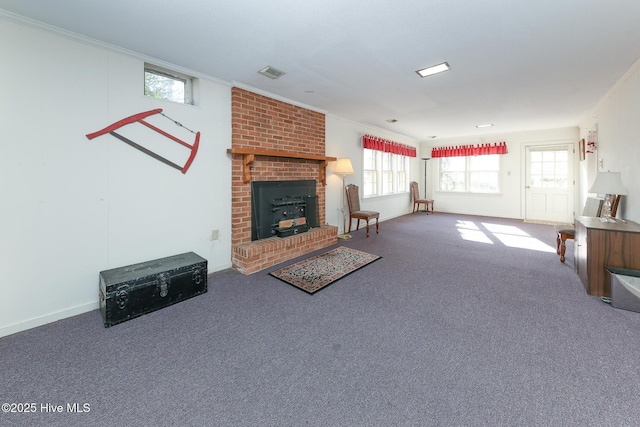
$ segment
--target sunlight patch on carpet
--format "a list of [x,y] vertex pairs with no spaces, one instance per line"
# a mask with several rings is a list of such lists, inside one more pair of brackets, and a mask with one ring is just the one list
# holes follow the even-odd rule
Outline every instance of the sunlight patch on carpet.
[[370,254],[350,248],[343,247],[339,247],[329,251],[295,263],[274,271],[269,274],[306,292],[312,294],[320,290],[351,273],[381,258],[380,256]]

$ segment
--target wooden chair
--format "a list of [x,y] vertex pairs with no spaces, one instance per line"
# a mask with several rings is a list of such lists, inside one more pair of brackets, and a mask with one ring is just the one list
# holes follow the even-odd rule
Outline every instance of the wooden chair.
[[[575,238],[575,231],[573,225],[559,225],[554,228],[556,228],[557,238],[556,236],[557,244],[557,254],[560,255],[560,260],[563,264],[565,262],[566,240]],[[585,206],[583,210],[582,216],[593,217],[600,217],[602,212],[603,203],[603,199],[588,197],[585,203]],[[613,217],[615,215],[612,208]],[[618,197],[618,203],[619,201],[619,195]],[[615,206],[617,208],[617,202]]]
[[428,215],[429,209],[429,204],[431,207],[431,212],[433,213],[433,199],[421,199],[419,195],[419,187],[417,181],[413,181],[410,183],[410,187],[413,200],[413,209],[412,213],[419,209],[420,204],[425,204],[425,211]]
[[366,237],[369,237],[369,221],[375,218],[376,222],[376,233],[378,233],[379,212],[360,210],[359,189],[357,185],[350,184],[345,188],[349,210],[349,222],[348,233],[350,233],[353,219],[357,220],[357,230],[359,229],[360,221],[365,219],[366,223]]
[[[611,195],[607,195],[604,197],[608,197],[611,209],[611,218],[615,218],[617,214],[617,210],[620,202],[621,196],[622,195],[617,195],[613,194]],[[606,204],[606,200],[605,198],[605,202],[603,205],[603,210]],[[603,213],[604,215],[604,210]]]

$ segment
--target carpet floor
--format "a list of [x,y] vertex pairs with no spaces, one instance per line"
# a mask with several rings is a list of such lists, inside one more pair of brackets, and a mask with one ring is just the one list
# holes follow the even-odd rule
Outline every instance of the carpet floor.
[[[587,294],[573,267],[573,242],[567,242],[567,263],[559,263],[553,226],[515,220],[437,213],[415,213],[382,222],[379,233],[366,238],[364,230],[353,232],[353,238],[336,244],[383,257],[312,296],[268,274],[284,265],[248,276],[230,269],[209,274],[208,293],[106,329],[98,309],[0,339],[0,403],[35,403],[35,413],[0,412],[0,426],[541,426],[630,426],[640,421],[640,313],[618,310]],[[46,405],[89,404],[90,412],[46,412]],[[97,281],[86,285],[97,290]]]

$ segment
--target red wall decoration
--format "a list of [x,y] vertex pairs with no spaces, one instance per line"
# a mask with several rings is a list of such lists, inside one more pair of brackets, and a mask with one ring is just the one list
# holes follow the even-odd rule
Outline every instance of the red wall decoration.
[[[179,170],[184,174],[187,172],[197,153],[199,145],[200,136],[200,132],[195,132],[187,128],[180,123],[174,120],[162,113],[163,109],[156,109],[139,113],[120,120],[108,126],[101,130],[86,135],[89,140],[108,133],[125,143],[138,150],[174,168]],[[183,166],[178,165],[162,156],[123,136],[114,131],[122,127],[136,122],[140,123],[168,138],[186,147],[190,150],[190,155]],[[195,135],[195,140],[193,144],[188,143],[149,123],[143,119],[156,114],[159,114]]]

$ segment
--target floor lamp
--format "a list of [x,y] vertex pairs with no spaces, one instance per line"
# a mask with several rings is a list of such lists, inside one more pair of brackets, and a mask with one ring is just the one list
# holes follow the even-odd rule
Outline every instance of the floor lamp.
[[354,173],[353,167],[349,158],[339,158],[334,172],[337,174],[342,175],[343,186],[342,187],[342,203],[343,227],[343,234],[336,236],[341,239],[350,239],[352,236],[346,233],[346,223],[345,200],[345,194],[346,190],[345,181],[345,176],[349,175]]
[[[428,200],[427,193],[427,161],[431,159],[429,158],[423,158],[421,159],[425,162],[424,169],[424,199],[427,200]],[[428,205],[425,205],[425,212],[427,212]]]

